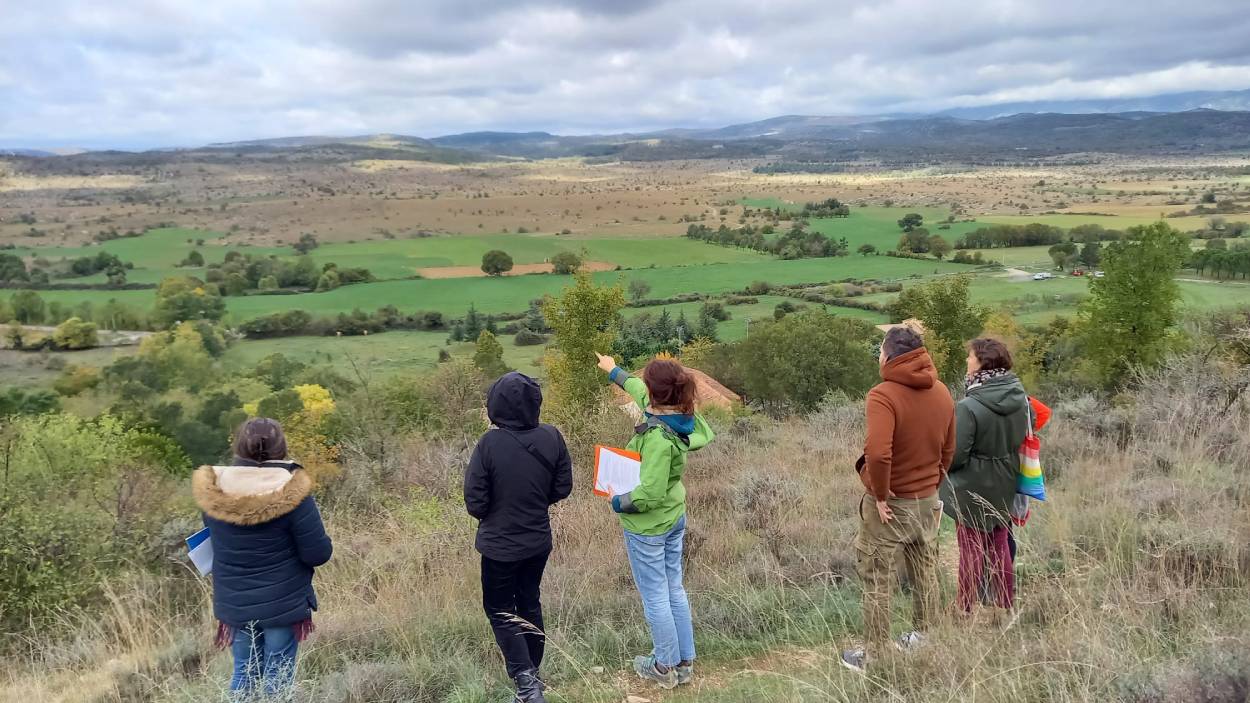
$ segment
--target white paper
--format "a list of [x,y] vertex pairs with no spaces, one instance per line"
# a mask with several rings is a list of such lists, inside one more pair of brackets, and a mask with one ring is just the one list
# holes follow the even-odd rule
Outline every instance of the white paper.
[[213,566],[213,551],[212,542],[209,536],[207,527],[186,540],[190,548],[188,554],[193,564],[202,576],[206,576],[211,573]]
[[598,447],[596,461],[597,470],[595,488],[596,492],[613,496],[630,492],[640,484],[641,461],[618,454],[605,447]]

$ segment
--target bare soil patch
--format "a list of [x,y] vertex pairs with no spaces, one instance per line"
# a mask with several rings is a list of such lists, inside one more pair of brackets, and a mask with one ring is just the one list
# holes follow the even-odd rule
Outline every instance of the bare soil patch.
[[[449,266],[447,267],[435,267],[417,268],[416,272],[424,278],[433,279],[474,277],[483,277],[487,275],[479,267],[469,266]],[[531,274],[552,273],[554,267],[549,263],[536,263],[534,264],[518,264],[510,271],[502,275],[513,276]],[[607,262],[588,261],[583,263],[581,269],[592,272],[611,271],[616,269],[618,265]]]

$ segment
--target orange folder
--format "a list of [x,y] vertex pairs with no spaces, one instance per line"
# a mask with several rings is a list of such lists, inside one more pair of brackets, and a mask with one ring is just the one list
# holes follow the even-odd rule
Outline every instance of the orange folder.
[[603,445],[595,445],[595,473],[593,491],[595,495],[607,497],[631,491],[640,483],[641,456],[639,453]]

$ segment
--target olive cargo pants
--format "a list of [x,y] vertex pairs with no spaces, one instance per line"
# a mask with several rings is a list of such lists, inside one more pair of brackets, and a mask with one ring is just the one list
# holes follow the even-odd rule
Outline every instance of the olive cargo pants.
[[942,511],[937,494],[926,498],[892,498],[887,501],[893,513],[893,521],[882,524],[873,498],[868,495],[862,496],[859,507],[860,527],[855,542],[858,572],[863,586],[863,613],[866,651],[878,653],[890,638],[891,598],[897,577],[895,566],[898,550],[902,550],[907,574],[913,596],[913,625],[915,630],[922,630],[930,624],[938,609],[938,548],[937,537]]

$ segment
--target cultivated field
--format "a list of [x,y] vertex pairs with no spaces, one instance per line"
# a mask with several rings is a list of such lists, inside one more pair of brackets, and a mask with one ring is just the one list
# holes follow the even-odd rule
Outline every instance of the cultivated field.
[[[132,265],[126,282],[148,287],[135,290],[40,290],[44,300],[70,307],[113,300],[142,311],[152,308],[155,284],[170,275],[206,276],[203,267],[179,267],[194,250],[211,266],[234,250],[256,256],[295,257],[294,242],[302,235],[313,235],[321,244],[310,252],[316,264],[368,269],[376,280],[320,293],[228,296],[226,321],[234,323],[293,308],[325,316],[392,305],[404,312],[429,309],[457,319],[472,305],[487,314],[521,313],[530,302],[567,286],[569,277],[550,273],[549,259],[563,251],[581,255],[601,283],[645,281],[653,300],[694,293],[715,297],[741,291],[754,282],[785,285],[848,280],[913,283],[935,276],[970,272],[977,301],[1011,310],[1027,322],[1073,313],[1088,280],[1064,277],[1047,281],[949,262],[857,255],[860,245],[871,244],[882,252],[896,248],[901,233],[897,221],[908,212],[922,215],[928,230],[951,241],[985,224],[1046,224],[1066,228],[1089,223],[1119,230],[1169,215],[1169,223],[1185,231],[1208,226],[1207,216],[1172,216],[1191,210],[1208,191],[1239,203],[1250,197],[1250,180],[1236,172],[1238,157],[1146,158],[1095,155],[1076,164],[1064,159],[1011,167],[951,165],[905,169],[860,167],[846,174],[761,174],[751,171],[764,161],[704,161],[600,163],[577,159],[451,165],[404,161],[275,163],[244,159],[236,166],[172,164],[76,175],[28,173],[22,162],[0,163],[0,243],[33,264],[109,252]],[[753,250],[718,246],[681,237],[691,222],[711,227],[765,224],[764,207],[797,213],[803,203],[834,197],[852,205],[849,217],[811,220],[811,229],[849,243],[849,257],[785,261]],[[250,360],[275,350],[299,357],[357,353],[386,370],[433,363],[439,349],[462,355],[469,346],[445,346],[445,334],[413,332],[366,340],[295,338],[273,341],[241,341],[231,355]],[[1185,304],[1202,309],[1249,303],[1250,287],[1236,283],[1210,283],[1186,273]],[[1023,273],[1051,270],[1047,246],[984,250],[983,256]],[[781,299],[768,298],[733,310],[719,331],[724,340],[745,335],[748,321],[767,318]],[[479,269],[483,253],[505,250],[517,265],[508,277],[486,277]],[[530,370],[539,352],[515,348],[504,339],[509,363]],[[882,313],[835,307],[832,311],[883,322]],[[672,314],[697,315],[698,302],[666,306]],[[96,243],[101,231],[143,234]],[[104,272],[65,282],[104,285]],[[893,294],[874,294],[863,299],[888,304]]]

